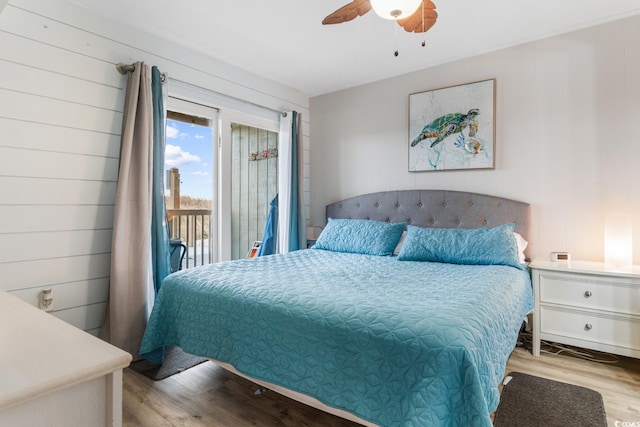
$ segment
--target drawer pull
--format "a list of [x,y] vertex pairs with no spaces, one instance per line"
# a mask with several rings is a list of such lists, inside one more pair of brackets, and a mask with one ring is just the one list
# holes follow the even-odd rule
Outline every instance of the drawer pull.
[[592,325],[588,323],[586,324],[585,324],[584,328],[586,331],[590,331],[592,329]]
[[592,292],[590,291],[585,291],[584,296],[586,298],[588,298],[592,296]]

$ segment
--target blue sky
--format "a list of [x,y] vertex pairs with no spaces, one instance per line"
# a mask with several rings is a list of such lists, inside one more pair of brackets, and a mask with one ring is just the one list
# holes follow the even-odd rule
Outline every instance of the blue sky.
[[166,133],[165,164],[165,169],[168,170],[173,167],[177,167],[180,171],[181,185],[181,195],[187,195],[198,198],[211,199],[213,183],[212,159],[213,151],[213,132],[212,128],[195,125],[173,120],[167,120]]

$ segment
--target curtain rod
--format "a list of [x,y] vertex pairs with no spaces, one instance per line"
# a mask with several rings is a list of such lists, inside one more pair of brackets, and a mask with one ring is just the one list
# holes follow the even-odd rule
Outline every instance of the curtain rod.
[[[189,86],[202,90],[207,91],[212,93],[239,101],[264,109],[275,112],[279,114],[283,117],[287,117],[287,112],[260,105],[256,103],[238,98],[215,91],[211,89],[200,86],[187,82],[172,78],[173,81]],[[135,70],[135,64],[129,64],[117,63],[116,68],[120,74],[126,74]]]

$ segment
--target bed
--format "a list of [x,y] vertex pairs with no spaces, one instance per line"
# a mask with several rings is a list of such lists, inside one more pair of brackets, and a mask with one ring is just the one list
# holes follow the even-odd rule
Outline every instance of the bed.
[[490,416],[499,402],[498,384],[504,375],[506,362],[515,345],[522,321],[533,305],[530,277],[523,259],[529,224],[529,206],[522,202],[481,194],[439,190],[406,190],[366,194],[327,205],[328,223],[313,248],[290,253],[222,263],[175,272],[166,278],[157,297],[139,352],[159,364],[163,346],[180,346],[186,352],[210,358],[226,368],[293,398],[366,425],[395,426],[435,426],[442,425],[491,426]]

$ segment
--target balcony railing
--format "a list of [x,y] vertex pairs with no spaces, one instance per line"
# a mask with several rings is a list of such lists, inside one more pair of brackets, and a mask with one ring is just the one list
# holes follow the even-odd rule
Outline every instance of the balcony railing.
[[211,209],[167,209],[167,214],[169,222],[170,236],[171,240],[178,239],[186,246],[186,251],[181,268],[188,268],[213,263],[210,238]]

